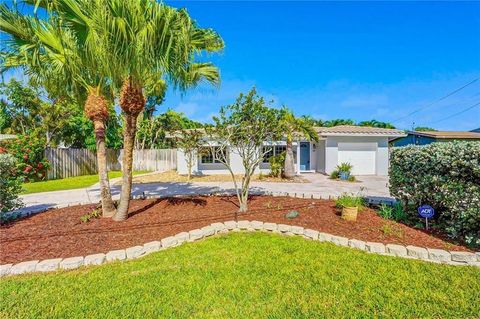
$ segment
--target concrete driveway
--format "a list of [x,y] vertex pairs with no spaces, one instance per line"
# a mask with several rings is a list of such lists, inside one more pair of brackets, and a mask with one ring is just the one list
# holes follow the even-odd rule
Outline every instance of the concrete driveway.
[[[311,196],[324,198],[335,197],[345,192],[373,197],[389,197],[388,184],[388,178],[379,176],[357,176],[357,182],[346,182],[330,180],[327,176],[320,174],[303,174],[310,183],[284,183],[262,182],[252,182],[251,189],[252,194],[279,193],[286,193],[299,196]],[[163,196],[206,194],[223,193],[234,193],[233,182],[194,182],[190,183],[178,182],[169,182],[167,183],[133,184],[132,195]],[[100,199],[98,184],[85,189],[49,192],[25,195],[22,198],[26,207],[20,211],[27,212],[39,211],[53,207],[92,203],[98,203]],[[114,199],[119,199],[120,186],[113,185],[112,192]]]

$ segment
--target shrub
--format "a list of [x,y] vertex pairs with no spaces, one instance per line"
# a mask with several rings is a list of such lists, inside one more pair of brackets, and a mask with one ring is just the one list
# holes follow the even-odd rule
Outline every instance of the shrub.
[[382,218],[389,219],[397,221],[405,221],[406,217],[406,215],[401,204],[401,203],[398,202],[391,206],[385,204],[381,204],[378,210],[378,213]]
[[336,206],[340,208],[347,207],[356,207],[360,209],[364,208],[364,201],[362,197],[351,194],[343,193],[336,201]]
[[282,151],[282,153],[276,155],[269,158],[270,170],[270,174],[271,176],[280,178],[282,176],[284,167],[286,153]]
[[338,179],[339,177],[339,171],[337,170],[335,170],[331,172],[330,177],[332,179]]
[[389,175],[390,179],[390,190],[391,194],[401,200],[405,209],[405,212],[410,219],[418,221],[417,212],[417,207],[423,204],[428,204],[435,208],[436,214],[433,221],[435,227],[441,229],[453,238],[464,240],[468,244],[476,246],[480,245],[480,142],[458,142],[436,143],[425,146],[410,146],[394,149],[391,154],[391,159]]
[[0,211],[3,220],[4,214],[5,213],[21,207],[22,203],[18,196],[22,189],[21,184],[21,179],[17,176],[16,172],[16,168],[17,162],[16,158],[9,154],[2,153],[0,156]]
[[19,138],[5,142],[5,148],[8,153],[13,155],[18,160],[16,165],[17,175],[23,177],[24,182],[44,180],[49,167],[49,163],[44,154],[45,152],[45,144],[43,140],[30,136],[20,136]]
[[337,170],[340,172],[345,172],[350,174],[353,167],[353,166],[349,163],[344,162],[337,166],[336,169]]

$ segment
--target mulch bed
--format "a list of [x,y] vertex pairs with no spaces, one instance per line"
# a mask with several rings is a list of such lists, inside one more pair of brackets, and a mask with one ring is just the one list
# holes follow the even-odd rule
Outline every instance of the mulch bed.
[[[195,197],[178,197],[159,199],[137,200],[131,202],[130,216],[126,221],[116,222],[106,218],[97,218],[83,224],[79,218],[95,209],[97,205],[85,205],[52,210],[9,223],[0,227],[0,264],[30,260],[63,257],[81,256],[134,246],[205,226],[217,221],[234,220],[237,209],[236,197],[197,196]],[[284,197],[254,196],[249,203],[249,212],[238,215],[238,219],[255,220],[301,226],[336,235],[368,241],[399,244],[451,250],[470,251],[465,247],[448,242],[439,236],[425,231],[411,228],[405,225],[382,219],[372,209],[367,209],[360,213],[357,222],[349,222],[341,219],[333,201]],[[288,219],[283,215],[292,210],[296,210],[301,214],[293,219]]]

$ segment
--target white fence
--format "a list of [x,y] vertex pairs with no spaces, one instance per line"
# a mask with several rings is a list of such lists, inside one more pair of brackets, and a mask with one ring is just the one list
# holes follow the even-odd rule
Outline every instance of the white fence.
[[[84,149],[71,149],[73,148],[63,149],[49,148],[45,150],[45,155],[50,163],[50,168],[47,175],[47,179],[57,179],[85,175],[97,174],[97,168],[96,155],[95,151]],[[158,171],[176,169],[176,149],[148,149],[144,150],[134,150],[133,170],[139,170]],[[107,167],[109,171],[116,170],[121,170],[121,165],[120,161],[122,150],[107,149]]]

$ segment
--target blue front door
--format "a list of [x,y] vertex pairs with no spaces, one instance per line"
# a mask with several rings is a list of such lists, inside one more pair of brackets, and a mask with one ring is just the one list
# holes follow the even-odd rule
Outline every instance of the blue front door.
[[310,143],[308,142],[300,142],[300,170],[303,171],[310,170]]

